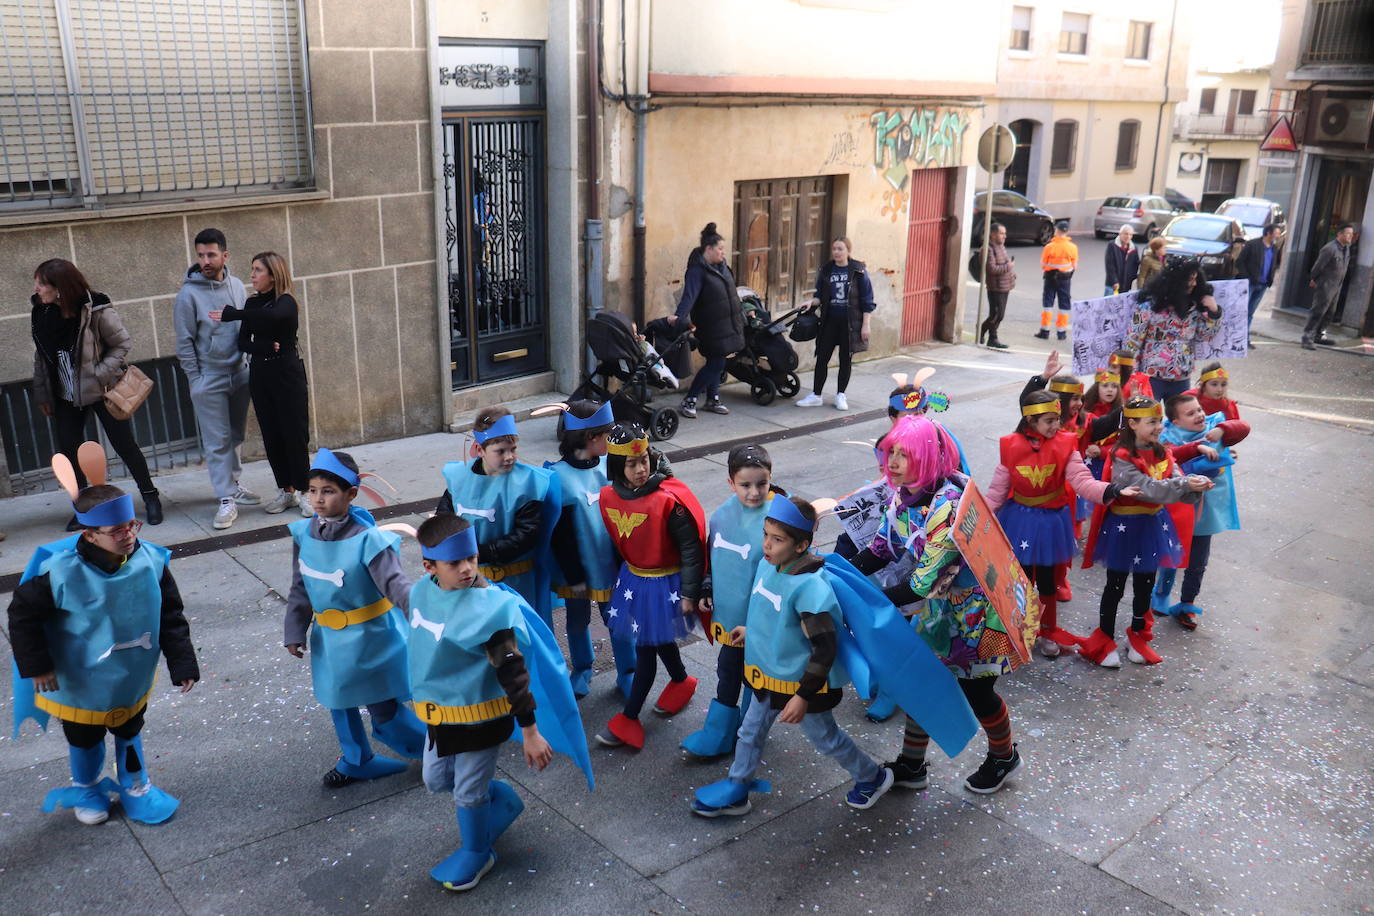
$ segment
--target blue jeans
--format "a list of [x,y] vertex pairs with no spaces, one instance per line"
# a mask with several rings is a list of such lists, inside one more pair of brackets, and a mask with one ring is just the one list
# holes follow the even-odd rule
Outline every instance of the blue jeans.
[[494,777],[501,744],[486,749],[439,757],[435,743],[427,740],[422,763],[422,775],[425,786],[432,793],[451,792],[457,806],[470,808],[484,805],[490,799],[490,783]]
[[717,399],[721,375],[725,368],[727,358],[723,356],[715,356],[707,358],[704,364],[694,377],[686,397],[697,399],[704,391],[709,399]]
[[1256,283],[1251,283],[1249,287],[1248,302],[1247,331],[1248,330],[1259,305],[1269,287]]
[[1162,404],[1169,398],[1182,393],[1191,387],[1191,379],[1187,377],[1180,379],[1164,379],[1149,375],[1149,380],[1153,397]]
[[[800,725],[802,732],[819,752],[840,764],[856,782],[868,782],[878,779],[881,769],[880,765],[858,747],[849,735],[838,726],[831,711],[806,714]],[[751,779],[759,766],[768,734],[781,711],[772,709],[769,700],[755,698],[745,714],[739,730],[734,759],[728,773],[729,779],[741,782]]]

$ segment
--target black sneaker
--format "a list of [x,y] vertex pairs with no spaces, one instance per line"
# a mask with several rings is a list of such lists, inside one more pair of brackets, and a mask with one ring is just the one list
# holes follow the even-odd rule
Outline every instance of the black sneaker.
[[1044,340],[1048,340],[1050,336],[1050,333],[1048,329],[1042,328],[1034,336],[1035,338]]
[[708,400],[704,405],[704,409],[715,414],[728,415],[730,412],[729,408],[724,405],[718,397]]
[[894,761],[884,765],[894,773],[894,787],[917,790],[929,788],[928,763],[923,760],[918,766],[912,764],[904,758],[900,757]]
[[1056,336],[1057,340],[1062,341],[1067,339],[1067,332],[1063,331],[1057,331]]
[[967,778],[964,785],[966,789],[979,794],[993,794],[1003,786],[1006,780],[1022,766],[1022,761],[1017,750],[1017,745],[1013,743],[1013,753],[1010,758],[999,758],[990,753],[978,770]]
[[987,341],[986,346],[993,349],[1002,350],[1008,349],[1008,345],[1004,344],[994,337]]
[[679,409],[680,414],[687,418],[697,419],[696,399],[692,397],[685,397]]
[[1319,346],[1333,347],[1337,345],[1335,340],[1323,334],[1315,338],[1314,343]]

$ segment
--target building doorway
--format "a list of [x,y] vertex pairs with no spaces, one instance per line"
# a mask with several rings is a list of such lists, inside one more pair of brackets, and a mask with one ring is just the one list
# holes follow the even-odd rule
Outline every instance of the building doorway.
[[911,173],[907,248],[902,303],[901,346],[908,346],[934,338],[945,308],[952,298],[952,291],[946,281],[946,256],[952,218],[948,208],[955,169],[918,169]]
[[1207,162],[1204,184],[1204,193],[1198,204],[1199,211],[1212,213],[1225,201],[1236,196],[1243,160],[1235,159],[1209,158]]
[[[1307,276],[1321,248],[1333,239],[1342,223],[1361,224],[1374,171],[1374,162],[1321,157],[1304,240],[1301,277]],[[1310,309],[1310,288],[1303,282],[1290,291],[1296,294],[1287,301],[1290,306],[1306,310]],[[1339,324],[1346,308],[1344,290],[1332,322]],[[1354,274],[1354,269],[1347,271],[1347,287]],[[1352,255],[1351,266],[1356,264]]]
[[1033,197],[1029,191],[1032,154],[1039,123],[1030,119],[1020,119],[1012,122],[1009,126],[1016,139],[1016,146],[1012,161],[1004,173],[1004,189],[1015,191],[1027,197]]

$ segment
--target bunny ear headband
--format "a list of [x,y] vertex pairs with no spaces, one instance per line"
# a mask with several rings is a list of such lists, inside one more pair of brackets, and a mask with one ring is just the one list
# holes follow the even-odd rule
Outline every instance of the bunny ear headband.
[[575,431],[608,427],[616,422],[610,401],[605,401],[590,417],[583,419],[573,414],[566,403],[555,403],[544,405],[531,411],[531,416],[542,416],[560,412],[564,414],[564,429]]
[[891,396],[889,400],[889,406],[896,411],[924,410],[945,411],[949,406],[949,397],[945,393],[926,390],[923,383],[937,371],[932,367],[924,367],[913,375],[909,376],[903,373],[895,373],[891,376],[899,387],[912,386],[917,390]]
[[[83,526],[95,528],[121,525],[135,518],[132,496],[122,492],[119,496],[96,505],[86,512],[76,511],[76,518]],[[103,447],[98,442],[86,441],[77,450],[78,463],[90,486],[104,485],[107,481],[107,462]],[[80,491],[75,470],[67,456],[59,453],[51,458],[51,467],[55,477],[73,503],[73,510]]]

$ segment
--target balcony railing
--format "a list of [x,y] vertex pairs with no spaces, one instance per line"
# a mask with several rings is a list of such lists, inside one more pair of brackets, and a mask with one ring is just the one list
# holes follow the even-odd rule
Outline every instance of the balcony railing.
[[1187,114],[1176,117],[1174,128],[1174,136],[1181,139],[1188,138],[1232,138],[1243,139],[1263,137],[1269,125],[1269,117],[1262,115]]
[[1374,66],[1374,0],[1310,0],[1307,42],[1300,55],[1299,66]]

